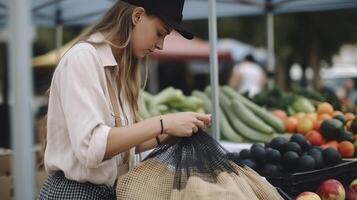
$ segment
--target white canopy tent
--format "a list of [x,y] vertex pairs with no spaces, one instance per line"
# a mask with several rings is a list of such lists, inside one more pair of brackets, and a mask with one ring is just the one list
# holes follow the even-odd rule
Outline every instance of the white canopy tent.
[[[14,174],[15,199],[32,199],[34,195],[34,180],[33,173],[27,173],[34,171],[33,154],[31,153],[32,147],[32,112],[31,108],[32,90],[31,75],[29,66],[31,65],[31,41],[29,33],[31,29],[31,22],[37,26],[56,26],[58,30],[58,45],[61,44],[61,26],[86,25],[96,20],[113,4],[114,0],[31,0],[0,0],[0,27],[8,26],[10,30],[9,39],[9,60],[10,66],[9,70],[10,84],[12,145],[14,152],[14,158],[13,162]],[[270,52],[269,66],[274,66],[273,55],[273,14],[293,12],[305,12],[325,10],[342,9],[357,7],[357,0],[207,0],[187,0],[184,10],[185,19],[209,19],[209,35],[211,51],[210,55],[211,83],[213,91],[212,97],[213,101],[213,129],[216,134],[214,138],[219,139],[219,135],[218,111],[219,107],[218,100],[218,63],[216,46],[217,42],[217,28],[216,17],[267,14],[268,18],[268,44]]]

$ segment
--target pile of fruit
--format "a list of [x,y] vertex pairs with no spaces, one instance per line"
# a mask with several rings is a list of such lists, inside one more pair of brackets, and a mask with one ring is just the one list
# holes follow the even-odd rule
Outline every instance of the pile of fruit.
[[320,183],[316,192],[307,191],[303,192],[297,196],[295,200],[346,200],[344,199],[351,200],[357,200],[357,179],[353,180],[345,189],[342,183],[337,180],[333,179],[329,179]]
[[353,113],[343,113],[339,111],[335,111],[329,103],[325,102],[318,105],[316,112],[306,113],[300,112],[292,116],[287,116],[283,110],[276,110],[272,113],[283,121],[287,132],[294,133],[298,133],[304,135],[309,142],[314,146],[320,146],[323,148],[332,147],[339,151],[343,158],[354,158],[356,153],[355,148],[357,136],[357,121]]
[[298,172],[303,172],[337,165],[342,162],[340,154],[333,148],[329,148],[323,149],[319,147],[312,147],[309,141],[304,138],[301,134],[294,134],[289,140],[284,137],[277,137],[264,145],[256,143],[252,145],[250,149],[245,149],[237,153],[231,153],[227,155],[236,163],[240,165],[246,165],[255,170],[263,176],[267,176]]
[[[335,148],[341,154],[343,158],[351,158],[356,156],[357,152],[355,149],[357,136],[357,120],[353,113],[343,113],[334,109],[332,105],[326,102],[316,104],[316,102],[312,103],[308,98],[300,97],[294,97],[292,101],[288,104],[287,109],[290,108],[290,112],[283,110],[275,110],[272,112],[256,104],[245,96],[241,95],[228,86],[222,86],[219,91],[220,111],[220,133],[222,139],[234,142],[247,142],[251,143],[258,142],[268,143],[274,138],[283,134],[287,137],[292,136],[286,133],[302,134],[313,146],[319,146],[323,149],[330,147]],[[204,91],[193,91],[191,96],[184,96],[181,90],[170,87],[165,89],[156,95],[152,95],[146,92],[142,92],[140,96],[139,109],[141,115],[144,119],[152,116],[183,111],[187,111],[212,113],[211,88],[207,87]],[[288,117],[287,113],[291,114]]]

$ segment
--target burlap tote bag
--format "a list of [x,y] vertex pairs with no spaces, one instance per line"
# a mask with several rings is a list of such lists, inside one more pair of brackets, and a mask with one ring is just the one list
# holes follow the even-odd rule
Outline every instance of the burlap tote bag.
[[226,155],[228,152],[217,142],[201,130],[190,138],[174,138],[156,148],[142,163],[119,178],[117,186],[117,199],[144,200],[218,200],[278,200],[283,199],[274,187],[250,168],[238,166],[228,159]]

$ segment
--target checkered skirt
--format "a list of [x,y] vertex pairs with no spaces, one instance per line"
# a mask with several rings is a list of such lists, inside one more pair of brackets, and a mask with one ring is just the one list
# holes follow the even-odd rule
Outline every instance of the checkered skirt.
[[66,179],[62,171],[48,177],[43,186],[41,190],[39,195],[38,200],[72,200],[74,199],[79,200],[83,199],[88,200],[116,200],[115,188],[104,185],[97,185],[90,183],[82,183]]

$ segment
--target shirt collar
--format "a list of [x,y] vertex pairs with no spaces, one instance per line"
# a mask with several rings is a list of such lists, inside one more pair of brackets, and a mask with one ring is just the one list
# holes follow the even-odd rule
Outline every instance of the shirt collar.
[[89,37],[87,40],[87,41],[95,46],[99,56],[102,62],[103,66],[103,67],[114,66],[118,66],[110,46],[106,41],[105,43],[105,39],[102,33],[98,32],[96,32],[89,36]]

